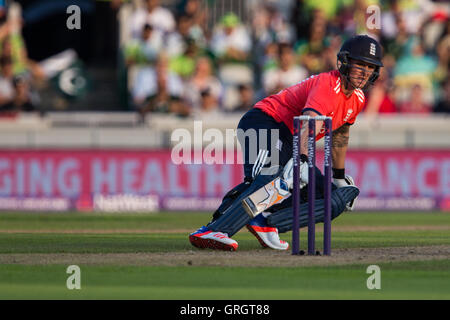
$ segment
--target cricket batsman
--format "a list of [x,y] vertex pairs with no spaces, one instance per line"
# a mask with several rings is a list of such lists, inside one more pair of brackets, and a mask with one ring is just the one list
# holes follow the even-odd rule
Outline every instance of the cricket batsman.
[[[239,244],[231,237],[245,226],[255,236],[262,246],[278,250],[288,250],[289,244],[279,238],[278,234],[292,230],[292,199],[289,192],[293,187],[292,161],[293,149],[293,118],[300,115],[317,116],[328,116],[332,118],[332,161],[333,179],[331,200],[332,208],[332,220],[345,211],[352,210],[359,192],[351,177],[345,174],[345,161],[349,138],[350,127],[362,109],[365,101],[364,91],[377,80],[382,64],[382,50],[380,44],[374,39],[365,35],[357,35],[345,41],[337,55],[337,70],[321,73],[308,78],[258,102],[241,119],[238,126],[238,133],[253,129],[258,134],[262,128],[268,131],[278,130],[278,141],[270,141],[272,136],[268,134],[264,144],[257,138],[257,156],[250,154],[249,140],[238,136],[244,154],[244,181],[228,192],[224,197],[222,203],[213,215],[212,221],[189,235],[189,239],[192,245],[199,248],[233,251],[237,250]],[[302,134],[300,145],[300,170],[301,182],[300,227],[307,226],[307,209],[308,165],[307,134]],[[248,199],[256,199],[256,192],[272,181],[280,181],[274,187],[281,201],[275,202],[261,212],[249,212],[245,205]],[[323,222],[324,214],[323,186],[324,181],[322,173],[315,167],[316,189],[315,212],[316,223]],[[324,126],[322,121],[316,121],[316,141],[324,137]],[[278,160],[276,164],[266,162],[267,158],[273,159],[275,151]],[[305,123],[300,130],[305,131]]]

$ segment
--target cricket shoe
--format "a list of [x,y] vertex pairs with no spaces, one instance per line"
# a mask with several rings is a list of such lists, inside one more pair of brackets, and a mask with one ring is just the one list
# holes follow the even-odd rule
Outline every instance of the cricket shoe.
[[286,250],[289,248],[289,244],[285,241],[284,241],[279,238],[278,229],[274,227],[272,227],[267,224],[267,219],[262,215],[264,214],[259,214],[247,224],[247,229],[257,238],[260,243],[264,248],[269,247],[273,249],[280,250]]
[[194,232],[189,235],[189,239],[192,245],[198,248],[206,248],[218,250],[231,251],[236,251],[238,247],[238,243],[234,240],[228,237],[229,236],[225,233],[210,230],[205,226],[203,226]]

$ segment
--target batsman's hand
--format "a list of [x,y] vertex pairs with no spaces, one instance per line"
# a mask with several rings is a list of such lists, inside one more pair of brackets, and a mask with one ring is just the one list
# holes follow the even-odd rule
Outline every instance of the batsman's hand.
[[[339,179],[333,178],[333,182],[337,187],[338,188],[345,186],[356,186],[352,177],[346,174],[344,179]],[[357,196],[353,201],[349,202],[346,207],[346,211],[353,211],[354,209],[357,198]]]
[[333,183],[339,188],[345,186],[352,185],[350,186],[355,186],[354,180],[351,176],[347,175],[346,174],[344,179],[341,179],[333,178]]
[[[289,189],[292,190],[293,188],[293,160],[292,157],[284,167],[283,172],[283,176],[284,180],[288,183]],[[301,160],[300,165],[300,190],[308,184],[308,163]]]

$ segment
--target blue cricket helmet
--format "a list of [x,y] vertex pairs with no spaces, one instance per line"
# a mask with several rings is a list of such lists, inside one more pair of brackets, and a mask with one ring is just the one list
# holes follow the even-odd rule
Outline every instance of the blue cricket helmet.
[[362,61],[374,65],[375,69],[370,77],[366,86],[374,83],[379,77],[380,68],[383,67],[382,58],[382,48],[378,41],[366,35],[357,35],[345,41],[337,55],[338,69],[341,74],[348,79],[350,68],[350,59]]

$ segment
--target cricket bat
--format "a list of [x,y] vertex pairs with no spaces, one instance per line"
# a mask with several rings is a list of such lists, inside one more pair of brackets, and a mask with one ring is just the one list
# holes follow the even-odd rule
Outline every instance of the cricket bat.
[[288,183],[280,177],[278,177],[273,180],[262,187],[247,197],[242,200],[242,204],[248,215],[253,218],[270,207],[275,204],[280,203],[291,195],[289,190]]

